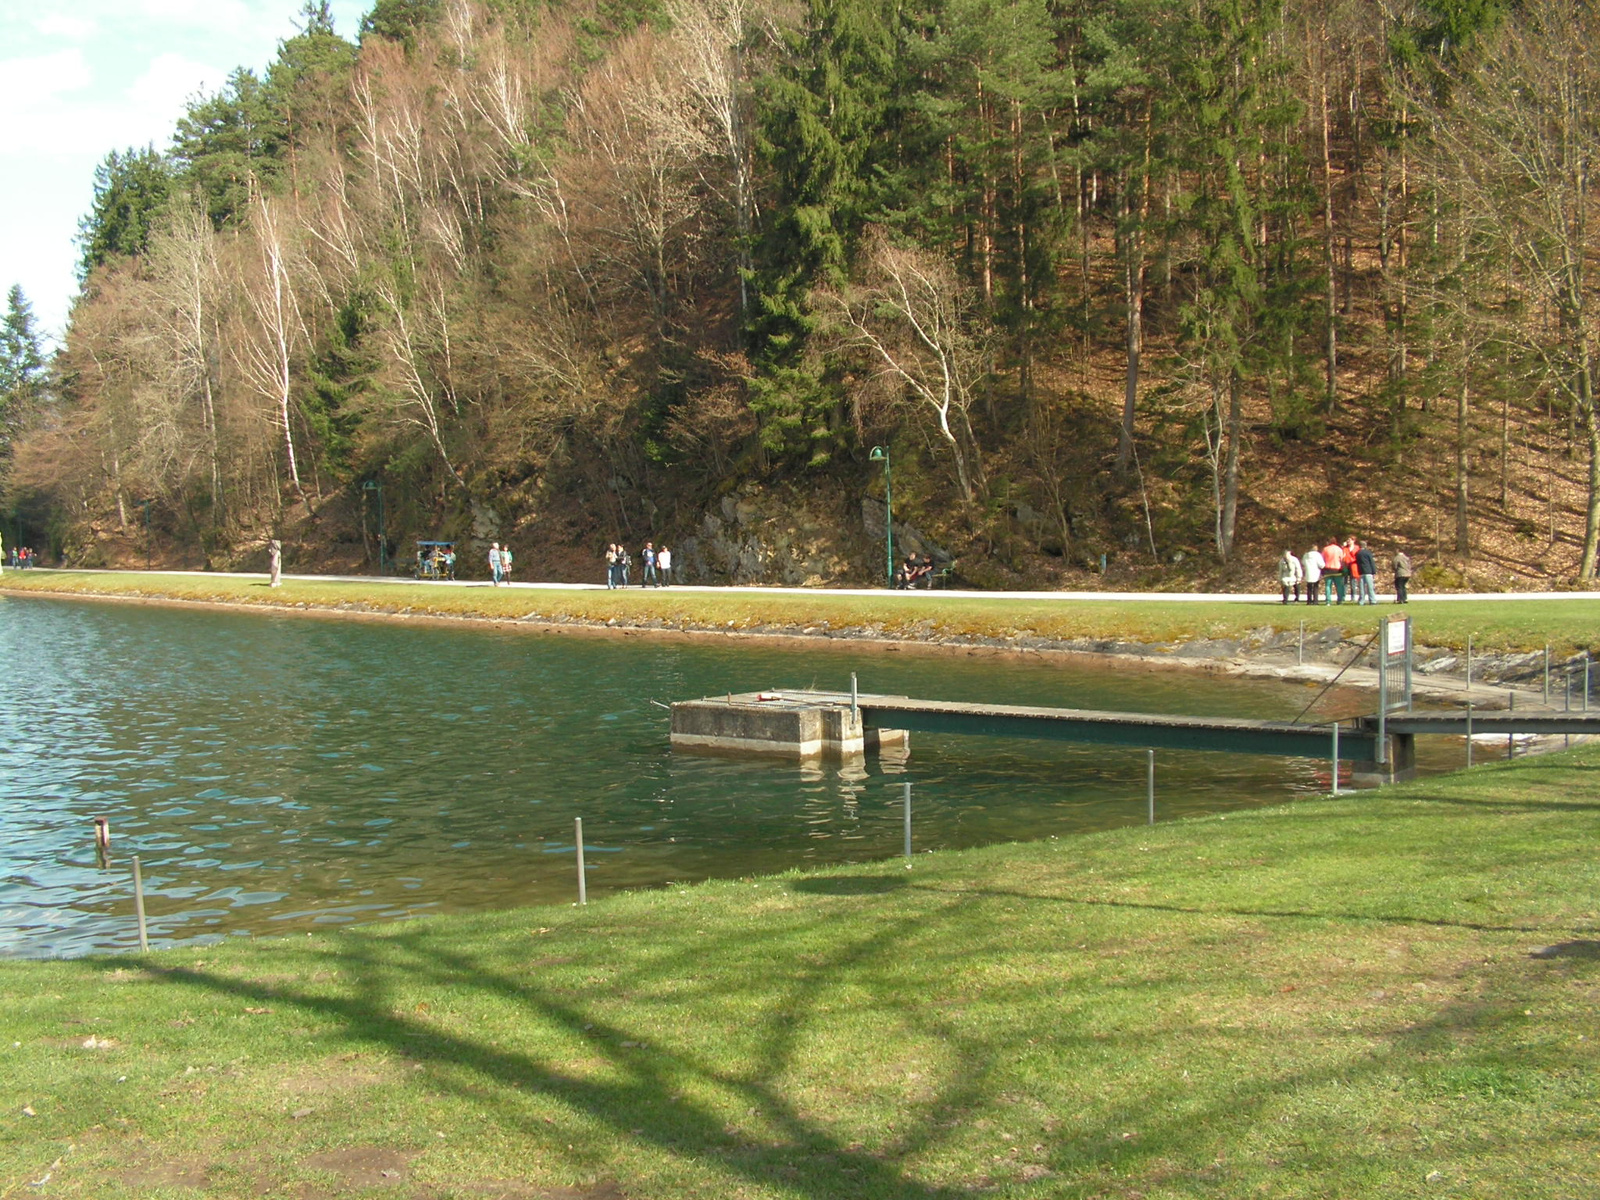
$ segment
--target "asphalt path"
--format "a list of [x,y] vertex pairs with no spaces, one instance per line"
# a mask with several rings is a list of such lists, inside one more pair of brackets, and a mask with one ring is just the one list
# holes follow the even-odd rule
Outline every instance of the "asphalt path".
[[[1018,600],[1037,602],[1188,602],[1281,604],[1280,593],[1123,592],[1119,591],[986,591],[942,589],[935,591],[914,590],[892,594],[927,600],[956,598]],[[888,588],[827,588],[745,585],[672,585],[663,591],[722,594],[884,596]],[[1600,591],[1577,592],[1411,593],[1410,602],[1420,604],[1475,600],[1490,600],[1511,602],[1545,600],[1600,600]],[[266,581],[267,574],[187,571],[127,571],[75,570],[69,573],[125,574]],[[411,577],[352,575],[283,574],[284,580],[380,584],[416,584]],[[517,582],[499,586],[523,591],[609,591],[604,583]],[[488,580],[456,580],[452,581],[425,581],[428,586],[444,588],[489,588],[495,586]],[[1391,605],[1393,593],[1379,592],[1380,604]],[[626,590],[642,590],[636,583]]]

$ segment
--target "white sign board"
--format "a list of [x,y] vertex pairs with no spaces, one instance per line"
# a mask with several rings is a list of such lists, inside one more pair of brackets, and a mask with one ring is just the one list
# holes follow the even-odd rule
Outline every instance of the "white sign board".
[[1385,646],[1386,653],[1392,656],[1396,656],[1405,654],[1408,639],[1408,626],[1409,618],[1403,617],[1388,620],[1386,631]]

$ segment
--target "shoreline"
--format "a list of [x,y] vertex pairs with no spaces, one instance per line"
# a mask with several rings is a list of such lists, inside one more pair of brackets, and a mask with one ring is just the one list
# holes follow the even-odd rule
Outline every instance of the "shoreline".
[[[1378,687],[1377,669],[1352,664],[1360,645],[1342,634],[1330,646],[1327,634],[1333,625],[1306,637],[1304,661],[1297,661],[1297,637],[1286,635],[1240,640],[1197,637],[1185,641],[1153,643],[1119,639],[1059,639],[1024,633],[1007,638],[928,632],[923,637],[895,635],[854,628],[837,629],[763,623],[754,628],[721,628],[662,619],[551,617],[531,613],[520,618],[482,613],[419,612],[367,604],[258,601],[11,586],[0,577],[0,596],[27,596],[332,619],[405,622],[445,627],[478,627],[547,635],[641,638],[682,643],[738,641],[746,645],[797,648],[819,642],[887,653],[993,658],[1003,661],[1046,658],[1089,659],[1153,672],[1174,667],[1213,675],[1342,686],[1368,691]],[[1440,670],[1414,679],[1413,694],[1427,699],[1493,708],[1509,707],[1513,691],[1525,705],[1536,692],[1476,680],[1469,689],[1464,678]],[[1435,653],[1440,649],[1419,645],[1417,650]],[[1310,652],[1332,659],[1314,662]]]

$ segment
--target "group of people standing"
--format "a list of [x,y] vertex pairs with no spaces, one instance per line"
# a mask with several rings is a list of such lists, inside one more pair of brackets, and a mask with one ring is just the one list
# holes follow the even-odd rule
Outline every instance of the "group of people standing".
[[[642,564],[642,574],[639,586],[670,586],[673,567],[672,553],[666,544],[657,549],[651,541],[646,541],[640,552]],[[606,549],[607,589],[626,588],[629,584],[630,570],[634,559],[621,543],[609,543]]]
[[36,554],[33,548],[12,546],[6,555],[7,565],[17,569],[27,569],[36,566]]
[[[1286,548],[1279,562],[1279,575],[1283,605],[1299,601],[1303,589],[1306,604],[1345,603],[1347,592],[1357,604],[1377,604],[1375,581],[1378,568],[1375,556],[1366,543],[1347,536],[1342,543],[1333,537],[1321,548],[1314,545],[1301,556]],[[1404,550],[1395,550],[1391,562],[1397,604],[1408,603],[1408,586],[1413,573],[1412,562]]]

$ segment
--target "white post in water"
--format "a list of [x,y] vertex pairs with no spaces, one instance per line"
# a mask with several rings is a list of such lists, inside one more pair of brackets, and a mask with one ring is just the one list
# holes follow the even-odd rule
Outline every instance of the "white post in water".
[[904,854],[907,869],[911,868],[912,852],[912,813],[911,806],[912,786],[910,782],[905,782],[903,786],[903,812]]
[[859,723],[858,682],[856,672],[851,672],[851,707],[852,721],[853,725]]
[[1336,720],[1332,725],[1331,776],[1331,795],[1339,796],[1339,724]]
[[140,948],[141,952],[147,952],[149,948],[140,858],[135,855],[132,860],[132,867],[135,897],[135,904]]
[[575,818],[575,837],[579,904],[587,906],[586,890],[585,863],[582,817]]
[[1155,750],[1150,748],[1147,752],[1147,790],[1148,824],[1155,825]]

